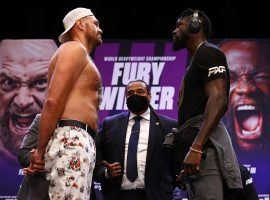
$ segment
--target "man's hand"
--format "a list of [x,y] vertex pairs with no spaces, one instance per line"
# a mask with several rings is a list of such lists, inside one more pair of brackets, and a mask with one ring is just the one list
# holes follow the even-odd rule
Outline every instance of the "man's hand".
[[107,168],[108,175],[112,177],[119,177],[121,174],[121,168],[122,168],[120,164],[120,163],[117,162],[110,164],[104,160],[103,162],[102,160],[102,164]]
[[184,172],[189,175],[198,173],[200,169],[200,164],[202,156],[202,154],[197,152],[195,152],[191,150],[190,149],[186,156],[183,163],[184,168]]
[[177,185],[181,190],[186,190],[187,189],[185,179],[185,174],[184,170],[180,170],[182,171],[180,173],[176,175],[176,179]]
[[31,153],[30,156],[30,166],[26,168],[23,169],[23,174],[26,175],[35,175],[36,173],[45,172],[44,168],[45,162],[42,155],[42,159],[40,159],[40,155],[41,156],[37,151],[36,149],[33,149],[29,152]]

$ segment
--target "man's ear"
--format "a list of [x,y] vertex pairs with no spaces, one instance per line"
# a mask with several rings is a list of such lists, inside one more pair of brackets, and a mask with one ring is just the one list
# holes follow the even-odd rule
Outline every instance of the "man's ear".
[[80,20],[77,20],[75,24],[78,29],[83,31],[84,29],[84,22],[83,21],[79,19]]
[[149,92],[147,96],[148,101],[151,102],[151,93]]

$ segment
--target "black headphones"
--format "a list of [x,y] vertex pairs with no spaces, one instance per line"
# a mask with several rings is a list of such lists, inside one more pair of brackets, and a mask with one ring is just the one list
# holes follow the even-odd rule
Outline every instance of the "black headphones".
[[195,12],[193,13],[191,21],[189,23],[188,28],[190,33],[195,34],[199,32],[201,28],[201,20],[199,18],[199,11],[195,10],[197,11],[193,11]]

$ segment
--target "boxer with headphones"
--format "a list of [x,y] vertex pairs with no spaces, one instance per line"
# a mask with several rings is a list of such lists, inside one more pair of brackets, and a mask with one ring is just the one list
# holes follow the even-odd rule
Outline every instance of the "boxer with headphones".
[[[177,51],[184,48],[187,48],[190,60],[189,60],[185,75],[182,81],[178,103],[178,117],[179,131],[182,137],[179,144],[175,144],[182,159],[182,169],[179,169],[185,176],[189,199],[195,200],[218,199],[224,199],[224,194],[223,187],[226,186],[231,189],[242,188],[242,184],[240,172],[237,159],[232,145],[230,137],[225,127],[220,121],[222,117],[227,109],[227,105],[230,85],[230,76],[225,55],[216,45],[207,42],[211,34],[211,24],[210,20],[204,12],[196,10],[189,9],[182,12],[177,21],[175,30],[173,32],[173,50]],[[206,158],[202,159],[203,154]]]
[[197,10],[193,12],[192,18],[190,22],[189,21],[189,25],[188,28],[190,33],[194,34],[198,33],[201,29],[201,20],[199,18],[199,14]]

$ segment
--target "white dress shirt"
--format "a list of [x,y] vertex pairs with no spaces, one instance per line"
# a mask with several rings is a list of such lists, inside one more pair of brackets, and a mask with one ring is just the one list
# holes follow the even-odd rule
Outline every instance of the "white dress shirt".
[[140,115],[142,118],[140,121],[140,130],[138,143],[137,156],[137,162],[138,176],[134,182],[130,182],[126,175],[127,157],[128,148],[131,131],[132,127],[135,122],[133,118],[137,116],[130,112],[129,120],[127,130],[125,144],[124,172],[122,182],[121,189],[124,190],[137,189],[141,189],[145,188],[144,180],[145,178],[145,172],[146,162],[148,143],[150,124],[150,110],[149,108],[146,112]]

